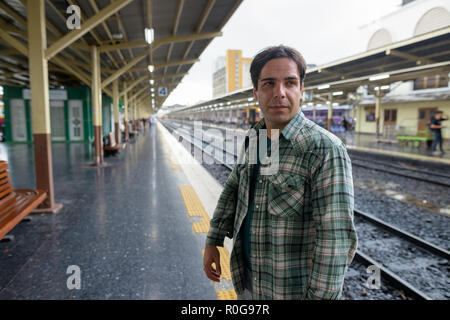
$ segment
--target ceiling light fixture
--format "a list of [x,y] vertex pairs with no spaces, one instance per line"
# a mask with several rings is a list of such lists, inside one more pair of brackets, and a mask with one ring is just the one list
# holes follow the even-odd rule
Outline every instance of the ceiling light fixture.
[[375,81],[389,78],[391,76],[388,74],[383,74],[375,76],[369,78],[369,81]]
[[145,28],[145,39],[148,44],[151,44],[153,42],[154,38],[154,29],[152,28],[148,29],[150,28]]

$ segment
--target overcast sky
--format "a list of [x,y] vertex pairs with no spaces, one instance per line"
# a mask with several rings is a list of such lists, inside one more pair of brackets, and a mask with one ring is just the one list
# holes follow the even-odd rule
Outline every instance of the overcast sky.
[[361,38],[361,27],[379,18],[400,8],[402,0],[244,0],[240,6],[222,30],[224,35],[213,40],[200,57],[200,61],[193,65],[188,74],[171,94],[163,105],[171,105],[175,104],[190,105],[194,104],[200,100],[208,100],[212,98],[212,75],[215,69],[215,64],[217,57],[224,56],[227,49],[241,49],[244,57],[252,57],[262,49],[271,45],[284,44],[298,49],[303,55],[308,64],[323,64],[361,52],[365,51],[369,40]]

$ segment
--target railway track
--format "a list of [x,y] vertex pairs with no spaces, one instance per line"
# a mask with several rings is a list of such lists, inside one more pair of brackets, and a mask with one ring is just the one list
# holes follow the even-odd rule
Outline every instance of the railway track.
[[[450,187],[450,176],[443,174],[434,174],[424,170],[419,170],[409,169],[404,167],[392,165],[386,163],[376,162],[372,160],[363,159],[365,160],[356,159],[352,156],[352,165],[357,166],[364,168],[378,171],[383,172],[416,180],[438,185],[448,187]],[[430,176],[434,176],[435,179],[424,177],[417,174],[426,174]],[[386,166],[392,167],[397,170],[386,169]],[[407,173],[408,171],[414,173]],[[378,163],[381,166],[377,166]]]
[[[443,178],[450,179],[450,175],[440,172],[435,172],[427,170],[418,169],[410,166],[408,169],[405,164],[401,165],[394,164],[386,161],[382,161],[371,159],[370,158],[370,162],[384,166],[396,169],[404,170],[408,170],[415,173],[421,173],[440,178]],[[368,159],[358,157],[353,155],[351,158],[354,160],[363,161],[367,161]]]
[[[408,168],[404,166],[397,165],[383,161],[379,161],[372,159],[365,159],[353,156],[351,156],[352,164],[366,169],[374,170],[391,174],[415,180],[429,183],[446,187],[450,187],[450,175],[443,173],[438,173],[425,170],[416,169]],[[204,125],[205,128],[213,128],[217,130],[224,132],[224,129],[219,127],[213,127],[208,125]],[[185,124],[185,122],[181,122],[179,123]],[[422,176],[426,175],[427,177]]]
[[[399,228],[385,222],[369,214],[355,209],[354,213],[355,217],[361,218],[366,222],[386,232],[399,239],[398,241],[404,241],[425,251],[431,255],[447,261],[447,266],[450,259],[450,253],[446,250]],[[415,299],[426,300],[432,300],[429,294],[417,286],[413,284],[389,269],[384,264],[377,261],[368,254],[357,250],[355,259],[366,266],[376,266],[380,271],[381,276],[389,282],[394,287],[405,292],[411,297]],[[172,131],[177,131],[177,134],[181,136],[183,140],[187,141],[203,151],[204,150],[205,142],[195,138],[187,127],[186,130],[180,130],[180,126],[174,126],[166,123],[162,123]],[[206,154],[214,159],[229,170],[232,170],[233,165],[224,162],[224,153],[219,157],[220,152],[227,152],[222,148],[214,148],[214,152],[207,151]],[[237,155],[233,155],[237,160]]]

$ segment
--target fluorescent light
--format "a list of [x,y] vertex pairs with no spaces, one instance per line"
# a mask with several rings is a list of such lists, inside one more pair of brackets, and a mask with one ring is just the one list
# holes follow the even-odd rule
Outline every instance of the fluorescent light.
[[151,74],[154,70],[154,65],[149,65],[148,68],[148,69]]
[[332,95],[335,96],[343,95],[343,91],[335,91],[337,92],[333,92]]
[[390,89],[390,86],[388,85],[383,85],[385,86],[381,86],[381,90],[386,90]]
[[152,87],[151,90],[151,92],[154,92],[155,90],[156,89]]
[[154,80],[152,78],[150,81],[151,86],[152,85],[154,84]]
[[148,29],[150,28],[145,28],[145,39],[148,44],[151,44],[153,42],[154,38],[154,29],[152,28]]
[[389,78],[391,76],[388,74],[384,74],[375,76],[369,78],[369,81],[375,81]]
[[318,86],[318,90],[326,89],[330,88],[330,85],[326,84],[328,85],[324,85]]

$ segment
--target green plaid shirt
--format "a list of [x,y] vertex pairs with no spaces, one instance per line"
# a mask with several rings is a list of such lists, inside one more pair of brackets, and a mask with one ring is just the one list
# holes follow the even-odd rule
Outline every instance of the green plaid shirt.
[[[357,246],[357,237],[353,219],[354,202],[351,163],[345,147],[339,139],[304,117],[300,110],[282,131],[279,140],[279,171],[272,175],[259,175],[255,188],[253,213],[250,230],[250,238],[251,250],[250,254],[253,282],[253,298],[258,299],[340,299],[345,273],[354,256]],[[233,247],[230,264],[233,283],[237,294],[243,294],[244,260],[242,238],[240,230],[248,210],[250,177],[253,165],[249,163],[249,148],[245,148],[245,163],[236,165],[229,177],[221,194],[211,222],[206,242],[210,245],[223,246],[225,236],[233,239]],[[253,127],[257,131],[264,126],[264,118]]]

